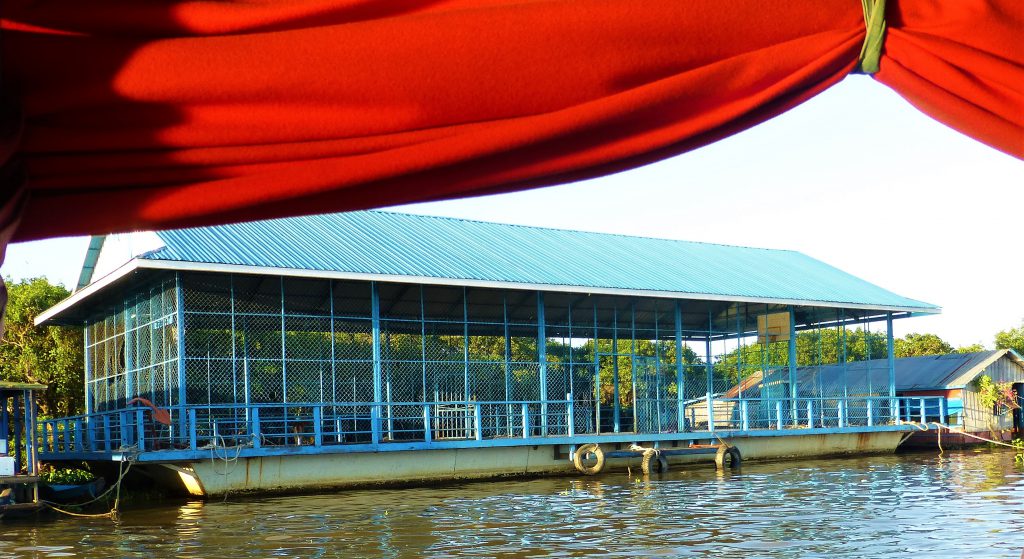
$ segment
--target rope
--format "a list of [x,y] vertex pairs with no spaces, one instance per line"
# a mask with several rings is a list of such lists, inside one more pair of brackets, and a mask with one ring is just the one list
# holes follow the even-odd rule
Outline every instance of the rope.
[[[226,445],[226,441],[223,436],[218,435],[217,438],[221,443],[218,448],[224,448],[224,453],[222,457],[217,451],[218,447],[215,440],[209,447],[211,454],[211,469],[215,474],[224,476],[228,475],[234,471],[235,467],[228,469],[228,465],[237,462],[243,449],[254,446],[251,441],[244,444],[234,446],[235,454],[233,457],[229,457],[230,447]],[[215,459],[222,460],[224,464],[223,471],[218,472],[215,466]]]
[[886,0],[861,0],[866,31],[866,36],[859,55],[858,63],[855,73],[871,74],[878,73],[882,48],[884,42],[886,26],[885,17]]
[[932,422],[937,426],[948,430],[952,433],[956,433],[994,444],[1011,448],[1016,448],[1011,444],[986,438],[963,431],[963,430],[954,428],[947,425],[936,422]]
[[112,491],[116,491],[114,505],[110,511],[103,513],[90,514],[73,512],[57,507],[57,503],[40,499],[40,502],[49,508],[58,512],[69,516],[87,518],[109,518],[115,521],[119,520],[119,510],[120,490],[122,482],[127,475],[135,461],[135,456],[129,453],[126,460],[122,460],[119,464],[119,476],[116,482],[112,486],[102,493],[91,500],[73,505],[73,506],[81,508],[98,501],[108,496]]
[[650,460],[653,458],[659,458],[661,454],[660,449],[654,448],[647,448],[633,443],[629,448],[630,451],[639,452],[643,452],[642,461],[642,471],[645,475],[649,475],[650,471]]
[[[1016,449],[1014,445],[1000,441],[998,441],[973,434],[951,426],[937,422],[929,422],[941,430],[943,428],[952,433],[959,434],[993,444]],[[927,423],[923,424],[915,422],[905,421],[902,424],[914,426],[923,431],[928,431],[929,429]],[[941,440],[940,442],[940,452],[941,450]]]

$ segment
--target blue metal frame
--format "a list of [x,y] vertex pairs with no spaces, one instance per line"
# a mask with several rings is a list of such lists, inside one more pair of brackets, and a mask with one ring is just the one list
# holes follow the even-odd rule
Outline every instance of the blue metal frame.
[[[917,428],[904,424],[867,426],[862,424],[861,418],[853,418],[858,425],[850,427],[821,427],[814,421],[818,414],[810,414],[802,418],[800,430],[784,429],[783,400],[774,400],[776,415],[769,428],[749,429],[746,417],[740,420],[741,428],[720,428],[713,432],[619,434],[575,433],[568,425],[549,436],[535,436],[524,427],[532,422],[524,418],[520,437],[484,436],[480,420],[510,404],[520,408],[525,416],[529,408],[540,409],[540,405],[567,406],[558,413],[571,414],[570,401],[476,402],[476,419],[471,433],[456,439],[440,440],[431,433],[430,409],[438,403],[407,404],[410,411],[407,417],[423,417],[422,432],[416,440],[337,443],[332,429],[322,427],[333,424],[326,411],[337,406],[333,403],[284,405],[263,404],[252,406],[251,419],[241,432],[229,434],[237,425],[227,418],[221,424],[209,421],[220,411],[231,411],[231,406],[196,406],[188,408],[188,437],[169,448],[159,449],[157,445],[175,443],[151,435],[144,430],[145,419],[141,410],[106,412],[94,416],[42,421],[43,460],[90,460],[113,459],[125,453],[124,448],[133,447],[138,460],[144,462],[166,462],[180,460],[200,460],[228,448],[240,457],[462,448],[582,444],[593,442],[616,443],[651,441],[695,441],[738,436],[753,437],[834,434],[838,433],[908,431]],[[906,421],[943,420],[944,397],[900,397],[899,402]],[[273,428],[273,424],[260,420],[262,410],[271,415],[289,407],[309,407],[313,423],[297,433]],[[116,429],[106,428],[103,441],[84,439],[79,425],[84,421],[95,420],[99,415],[115,423]],[[742,405],[759,399],[720,399],[745,411],[749,406]],[[797,403],[800,410],[814,401],[823,402],[827,398],[804,398]],[[354,403],[349,405],[354,409],[361,406],[382,407],[384,403]],[[831,414],[843,414],[847,406],[839,405],[832,409]],[[858,401],[889,401],[886,397],[854,399]],[[26,410],[26,419],[35,419],[30,410]],[[488,413],[479,411],[486,406]],[[370,416],[380,417],[379,411]],[[117,438],[106,438],[115,433]]]
[[[691,431],[691,437],[703,438],[713,433],[779,431],[787,424],[802,427],[801,434],[810,429],[832,429],[821,424],[823,416],[842,428],[863,419],[868,425],[853,425],[859,430],[862,427],[887,428],[889,426],[875,425],[874,411],[888,407],[895,421],[893,366],[890,364],[890,397],[888,404],[868,399],[862,407],[867,410],[866,418],[851,418],[845,381],[841,405],[836,409],[822,399],[796,397],[800,394],[797,380],[796,307],[786,306],[789,316],[788,360],[789,394],[775,389],[781,381],[782,352],[773,350],[770,357],[766,347],[761,348],[759,363],[756,355],[744,356],[741,350],[750,345],[749,340],[756,333],[748,328],[757,314],[779,312],[769,305],[733,303],[707,315],[707,333],[700,324],[684,324],[683,302],[674,300],[671,338],[665,329],[669,321],[659,318],[661,311],[656,306],[653,319],[638,318],[638,299],[629,299],[629,349],[620,352],[620,336],[626,328],[619,328],[620,307],[625,310],[623,297],[600,309],[611,314],[611,323],[599,323],[599,303],[593,302],[593,432],[578,432],[573,414],[590,403],[576,400],[575,351],[579,349],[568,342],[566,350],[555,343],[560,335],[574,340],[573,303],[568,304],[568,317],[556,314],[564,307],[550,293],[547,301],[544,292],[526,292],[536,298],[536,372],[539,385],[533,390],[532,357],[520,364],[513,357],[511,316],[517,316],[510,305],[508,291],[500,294],[501,315],[480,323],[490,326],[495,343],[503,342],[504,354],[486,361],[496,367],[488,398],[505,399],[493,402],[477,402],[477,381],[471,376],[470,298],[467,287],[461,287],[461,317],[457,317],[453,298],[447,313],[440,319],[431,314],[433,324],[449,325],[443,336],[462,337],[462,394],[455,403],[427,394],[428,374],[427,348],[428,316],[423,286],[419,285],[419,359],[422,362],[422,388],[413,393],[424,402],[411,402],[408,390],[392,386],[392,369],[385,371],[383,353],[384,335],[392,336],[391,324],[396,319],[387,305],[382,311],[380,282],[365,282],[369,289],[369,317],[362,311],[355,317],[342,317],[365,321],[369,318],[372,354],[356,359],[365,366],[372,359],[373,402],[332,401],[338,398],[334,383],[331,398],[325,397],[323,376],[326,365],[322,362],[319,379],[320,402],[289,402],[288,386],[294,380],[293,398],[300,398],[302,386],[315,386],[317,380],[315,366],[310,373],[300,365],[292,365],[294,379],[289,378],[289,364],[300,355],[296,345],[289,351],[288,340],[296,341],[286,334],[291,323],[284,277],[278,278],[280,300],[272,300],[268,306],[278,305],[280,316],[266,310],[264,314],[280,324],[282,401],[274,404],[252,404],[248,332],[245,318],[254,314],[246,307],[236,316],[236,284],[233,275],[230,282],[230,308],[208,314],[230,315],[230,330],[238,332],[239,322],[244,333],[241,349],[233,335],[228,355],[232,362],[228,375],[233,386],[226,390],[227,398],[240,399],[236,385],[240,359],[245,402],[212,406],[187,402],[185,340],[189,334],[185,319],[185,286],[181,273],[174,273],[176,304],[175,315],[178,323],[178,401],[171,407],[177,415],[176,428],[153,438],[142,428],[143,413],[135,408],[96,413],[92,408],[91,413],[71,420],[54,420],[44,424],[46,434],[56,443],[50,447],[63,449],[56,453],[65,457],[68,452],[107,452],[125,445],[137,445],[143,452],[174,456],[185,446],[198,451],[196,446],[211,441],[219,445],[217,437],[240,436],[221,429],[227,420],[203,410],[217,409],[224,417],[244,417],[244,438],[254,449],[275,449],[275,444],[262,438],[280,426],[279,432],[272,436],[309,438],[315,443],[300,446],[362,448],[364,444],[392,447],[406,442],[395,441],[410,436],[422,437],[423,448],[438,448],[457,442],[444,439],[448,436],[436,428],[443,407],[458,404],[455,415],[462,414],[458,424],[470,446],[504,446],[490,435],[499,434],[520,444],[570,437],[577,443],[590,437],[608,437],[600,434],[600,412],[602,355],[612,360],[604,364],[610,370],[613,392],[613,431],[625,441],[679,439],[679,431]],[[654,343],[654,380],[646,387],[643,401],[653,403],[648,415],[658,419],[642,426],[639,418],[637,371],[650,372],[646,363],[640,363],[637,340],[641,332],[646,340],[652,327]],[[719,341],[727,348],[736,343],[736,382],[739,387],[730,399],[724,392],[716,393],[716,359],[723,359],[712,352],[712,341]],[[706,395],[695,399],[688,391],[700,391],[700,384],[687,386],[687,369],[683,359],[684,341],[705,341],[704,370],[706,375]],[[846,328],[850,322],[886,319],[890,363],[892,362],[892,314],[866,314],[853,311],[847,320],[846,310],[827,318],[842,334],[840,353],[844,365],[846,359]],[[624,433],[619,356],[625,357],[629,351],[633,412],[632,433]],[[330,323],[330,367],[333,383],[336,382],[336,369],[345,365],[339,361],[335,335],[335,281],[329,281],[329,302],[326,317],[318,314],[312,318],[328,318]],[[742,384],[756,367],[773,372],[772,387],[759,395],[753,384],[748,390]],[[676,353],[674,398],[668,396],[672,381],[670,376],[663,379],[661,362],[669,343],[674,343]],[[568,375],[568,399],[561,400],[563,394],[550,394],[549,377],[557,372]],[[662,433],[662,410],[676,404],[676,433]],[[458,389],[458,356],[453,350],[450,357],[435,360],[451,370],[453,391]],[[513,389],[513,381],[522,394],[523,378],[529,379],[527,387],[538,399],[526,402],[512,400],[518,392]],[[549,352],[560,357],[560,351],[569,352],[568,370],[548,364]],[[687,426],[687,413],[703,408],[708,421],[703,431],[693,417]],[[730,378],[731,359],[722,361],[717,382]],[[611,349],[602,353],[599,336],[607,336],[611,329]],[[488,407],[496,404],[503,409],[501,423],[492,423],[497,412]],[[525,364],[524,374],[513,378],[515,368]],[[367,416],[353,407],[359,405],[368,408]],[[367,441],[358,440],[365,425]],[[58,440],[67,436],[74,444],[69,445]],[[804,329],[820,327],[821,323],[804,325]],[[410,425],[416,425],[417,435],[410,435]],[[401,319],[408,325],[417,319],[411,317]],[[197,332],[204,327],[202,322],[195,322]],[[294,433],[310,424],[308,432]],[[347,431],[342,428],[342,421],[350,423]],[[393,389],[406,396],[393,397]],[[270,328],[271,340],[279,333]],[[533,336],[516,330],[516,336]],[[366,390],[359,398],[370,398]],[[497,377],[504,368],[504,380]],[[297,407],[309,408],[300,414]],[[266,358],[276,361],[276,353]],[[124,396],[132,396],[130,386]],[[337,410],[349,410],[347,416]],[[524,307],[516,307],[521,315]],[[132,327],[126,318],[126,328]],[[415,362],[411,356],[405,362]],[[310,389],[311,399],[316,390]]]

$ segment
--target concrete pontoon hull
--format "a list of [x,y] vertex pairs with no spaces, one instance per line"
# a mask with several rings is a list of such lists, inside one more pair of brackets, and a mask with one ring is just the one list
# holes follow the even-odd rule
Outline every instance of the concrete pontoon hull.
[[[519,446],[309,455],[288,455],[234,458],[221,456],[206,460],[186,463],[144,465],[153,476],[193,495],[206,497],[238,492],[274,492],[305,491],[323,488],[365,487],[379,485],[420,484],[441,481],[469,480],[514,476],[576,474],[568,455],[569,446],[564,445]],[[744,460],[796,459],[849,454],[892,453],[906,433],[899,430],[823,434],[799,434],[764,437],[732,437],[723,440],[739,449]],[[671,466],[691,464],[713,467],[714,454],[669,456]],[[640,458],[609,458],[605,471],[639,467]],[[660,448],[671,448],[671,444],[662,443]],[[614,442],[605,448],[615,448]]]

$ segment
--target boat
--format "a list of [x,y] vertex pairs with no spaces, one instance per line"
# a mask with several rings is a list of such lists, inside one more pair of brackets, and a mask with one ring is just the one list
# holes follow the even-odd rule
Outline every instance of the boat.
[[94,499],[102,493],[106,486],[104,478],[100,477],[89,482],[77,484],[52,484],[44,482],[40,484],[39,489],[41,498],[47,501],[64,504],[70,504],[79,503],[87,500]]

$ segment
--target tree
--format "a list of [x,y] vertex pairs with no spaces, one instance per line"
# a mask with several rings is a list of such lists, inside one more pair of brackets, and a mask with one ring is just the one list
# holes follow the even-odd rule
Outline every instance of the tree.
[[1024,322],[1023,320],[1020,327],[998,332],[995,336],[995,345],[996,349],[1013,349],[1024,356]]
[[894,340],[895,347],[894,348],[895,357],[899,358],[932,355],[942,355],[954,352],[954,348],[935,334],[928,333],[924,334],[914,333],[909,333],[905,337]]
[[956,348],[955,352],[960,354],[982,352],[987,350],[984,345],[980,343],[973,344]]
[[0,378],[7,381],[41,383],[49,386],[39,401],[42,414],[50,416],[74,415],[82,412],[84,399],[84,379],[83,336],[82,329],[52,326],[37,327],[33,324],[36,316],[68,296],[70,292],[62,286],[50,284],[45,278],[33,278],[14,283],[8,280],[8,304],[6,312],[6,331],[0,347]]

